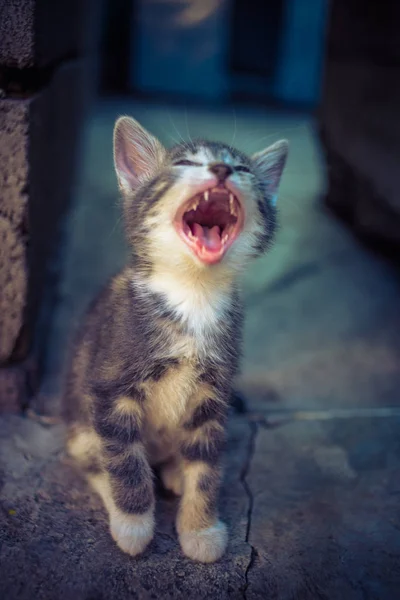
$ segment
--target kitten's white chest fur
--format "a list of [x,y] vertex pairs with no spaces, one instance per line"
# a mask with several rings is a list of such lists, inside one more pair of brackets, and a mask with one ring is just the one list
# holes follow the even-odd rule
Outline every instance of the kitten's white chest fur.
[[158,273],[151,278],[148,285],[152,291],[162,295],[165,299],[167,307],[174,312],[184,326],[191,341],[188,345],[187,352],[193,347],[200,356],[204,354],[209,356],[218,353],[218,349],[213,346],[213,333],[225,325],[224,320],[232,301],[232,297],[230,291],[220,288],[216,282],[205,282],[200,279],[196,280],[188,278],[184,275],[171,275],[171,273]]

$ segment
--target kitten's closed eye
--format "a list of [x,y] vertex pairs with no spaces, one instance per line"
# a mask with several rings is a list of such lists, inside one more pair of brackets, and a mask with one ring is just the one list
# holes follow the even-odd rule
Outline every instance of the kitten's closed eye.
[[174,163],[173,162],[173,166],[202,166],[202,163],[200,163],[188,160],[181,160]]
[[234,170],[238,172],[244,172],[249,173],[250,171],[251,170],[247,167],[243,165],[239,165],[234,167]]

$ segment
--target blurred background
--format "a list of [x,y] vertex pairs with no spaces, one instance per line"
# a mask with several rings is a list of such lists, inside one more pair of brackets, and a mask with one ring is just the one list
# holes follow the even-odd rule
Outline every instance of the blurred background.
[[[180,581],[183,597],[229,597],[240,588],[240,597],[257,598],[396,598],[399,590],[400,358],[399,262],[400,236],[400,3],[359,0],[52,0],[0,0],[0,414],[0,516],[4,552],[0,567],[0,584],[7,583],[3,597],[31,599],[34,588],[44,598],[131,598],[132,567],[126,556],[115,554],[100,507],[59,459],[62,455],[62,427],[57,424],[63,377],[70,340],[88,303],[127,258],[112,153],[112,132],[117,116],[131,114],[166,145],[197,136],[224,141],[252,154],[283,137],[290,141],[290,157],[282,180],[278,202],[280,226],[274,247],[248,269],[242,283],[247,312],[242,374],[236,384],[249,412],[232,423],[226,486],[223,491],[223,515],[231,525],[232,547],[225,560],[207,577],[201,566],[187,566]],[[135,597],[162,597],[156,586],[175,580],[182,563],[170,517],[162,520],[152,554],[136,564]],[[155,563],[160,574],[139,594]],[[71,555],[80,567],[71,571]]]
[[306,3],[298,0],[283,0],[271,2],[254,1],[251,5],[242,0],[225,1],[215,0],[146,0],[129,2],[120,0],[106,3],[101,37],[100,88],[102,93],[133,93],[148,97],[168,98],[175,101],[220,102],[248,100],[279,104],[289,104],[313,108],[320,98],[322,66],[324,51],[328,2],[324,0],[310,0]]
[[[248,313],[243,378],[245,393],[255,398],[281,396],[300,404],[308,399],[322,367],[331,372],[331,388],[324,379],[325,394],[336,403],[346,403],[354,388],[365,384],[367,395],[376,396],[374,386],[365,382],[365,356],[394,352],[394,342],[370,341],[374,349],[365,350],[363,335],[394,335],[392,318],[397,318],[395,263],[398,257],[400,217],[398,159],[400,151],[399,110],[399,45],[395,22],[400,13],[393,3],[328,0],[106,0],[52,4],[46,0],[16,3],[2,0],[0,7],[1,38],[0,101],[3,206],[0,213],[4,236],[0,287],[2,291],[0,405],[15,412],[26,406],[57,414],[66,349],[77,322],[90,299],[126,258],[112,157],[112,129],[117,116],[130,113],[167,145],[199,135],[232,143],[251,153],[285,136],[292,148],[282,183],[279,205],[281,226],[274,249],[250,270],[244,283]],[[379,378],[386,362],[379,358],[368,377]],[[299,369],[307,373],[304,391],[298,384]],[[340,345],[357,331],[364,333],[351,344]],[[294,369],[292,390],[287,369]],[[337,354],[341,356],[343,373],[339,370]]]

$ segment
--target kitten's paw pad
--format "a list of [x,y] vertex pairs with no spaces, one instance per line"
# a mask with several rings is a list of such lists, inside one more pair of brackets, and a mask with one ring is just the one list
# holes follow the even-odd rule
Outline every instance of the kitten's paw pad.
[[121,550],[133,556],[135,556],[143,552],[153,537],[154,533],[154,515],[148,513],[143,515],[136,515],[120,514],[112,515],[110,519],[110,530],[113,538]]
[[182,473],[180,469],[176,467],[171,467],[165,466],[161,472],[161,478],[164,488],[172,492],[177,496],[181,496],[183,493],[183,478]]
[[181,532],[179,538],[182,549],[185,555],[194,560],[206,563],[216,562],[224,553],[227,545],[228,538],[227,527],[223,522],[217,521],[215,525],[206,529],[189,532]]

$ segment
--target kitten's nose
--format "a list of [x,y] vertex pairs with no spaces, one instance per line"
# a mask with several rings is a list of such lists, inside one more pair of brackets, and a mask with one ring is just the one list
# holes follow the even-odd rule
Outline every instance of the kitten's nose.
[[219,182],[223,182],[227,179],[229,175],[231,175],[233,171],[231,167],[228,165],[224,163],[214,163],[209,166],[210,173],[211,172],[216,175]]

